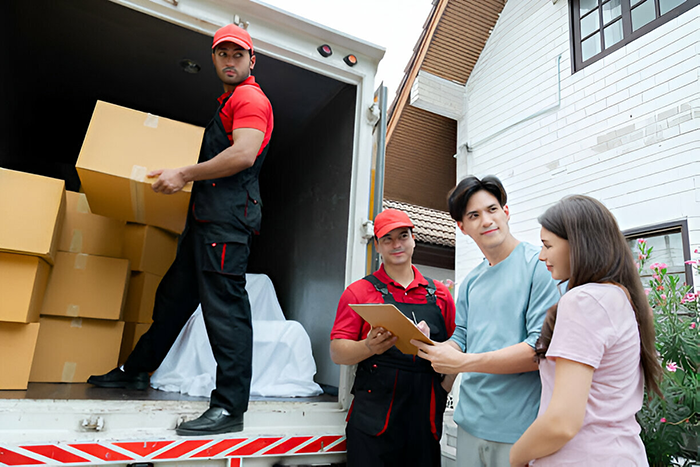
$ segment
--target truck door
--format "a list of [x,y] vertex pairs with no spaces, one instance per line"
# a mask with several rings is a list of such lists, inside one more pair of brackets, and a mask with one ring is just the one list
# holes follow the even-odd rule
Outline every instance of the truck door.
[[[385,162],[386,136],[387,130],[387,88],[381,83],[375,92],[374,97],[374,103],[370,110],[374,116],[369,118],[377,118],[373,131],[373,137],[372,174],[369,213],[371,221],[383,208],[383,201]],[[366,272],[369,274],[375,271],[379,268],[379,257],[374,246],[374,242],[370,240],[368,243],[367,262]]]

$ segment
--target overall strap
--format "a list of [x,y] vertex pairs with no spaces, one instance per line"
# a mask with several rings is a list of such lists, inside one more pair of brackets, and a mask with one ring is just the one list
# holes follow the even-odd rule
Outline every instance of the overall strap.
[[372,284],[378,292],[382,294],[385,298],[387,296],[391,297],[391,296],[388,290],[388,286],[377,278],[377,277],[371,274],[363,278]]
[[[377,277],[371,274],[363,278],[372,284],[378,292],[382,294],[384,297],[388,296],[394,299],[391,295],[388,290],[388,285],[379,280]],[[436,294],[436,287],[433,279],[431,278],[425,277],[429,285],[423,287],[426,289],[426,302],[429,304],[433,304],[437,303]]]
[[428,277],[423,277],[428,281],[428,285],[424,288],[426,288],[426,299],[427,303],[431,304],[435,304],[437,302],[436,297],[436,287],[433,279]]

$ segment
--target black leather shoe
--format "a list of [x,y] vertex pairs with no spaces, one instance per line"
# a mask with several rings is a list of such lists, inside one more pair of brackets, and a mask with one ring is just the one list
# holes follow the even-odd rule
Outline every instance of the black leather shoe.
[[197,419],[182,423],[176,429],[177,434],[183,436],[192,436],[207,435],[243,431],[244,423],[243,415],[234,416],[232,415],[227,415],[223,408],[215,407],[211,407]]
[[94,375],[89,377],[87,382],[96,386],[106,388],[121,388],[141,390],[145,390],[149,387],[150,377],[149,372],[127,373],[118,368],[115,368],[108,373],[103,375]]

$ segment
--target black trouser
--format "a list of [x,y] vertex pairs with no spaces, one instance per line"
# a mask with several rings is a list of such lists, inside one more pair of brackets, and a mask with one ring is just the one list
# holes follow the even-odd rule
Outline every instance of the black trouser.
[[216,388],[212,391],[210,406],[221,407],[237,416],[247,410],[252,372],[252,330],[250,305],[245,286],[245,271],[249,254],[249,236],[246,242],[232,242],[204,243],[206,226],[190,219],[181,239],[176,258],[157,289],[152,324],[149,330],[142,336],[125,364],[126,372],[155,371],[160,365],[189,318],[201,303],[206,328],[214,357],[217,363]]
[[[441,463],[441,453],[439,441],[447,393],[441,388],[438,376],[433,372],[423,372],[419,373],[391,368],[386,368],[374,375],[382,380],[374,383],[371,378],[366,380],[374,389],[368,395],[363,383],[361,388],[355,387],[355,398],[346,428],[347,467],[439,467]],[[389,414],[377,404],[372,404],[375,394],[389,390],[390,398],[378,397],[387,400],[375,402],[388,402]],[[378,370],[382,370],[380,362]]]

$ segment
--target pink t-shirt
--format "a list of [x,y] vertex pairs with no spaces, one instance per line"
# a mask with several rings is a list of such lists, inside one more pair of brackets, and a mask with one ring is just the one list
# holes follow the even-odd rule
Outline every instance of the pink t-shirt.
[[540,362],[542,391],[539,415],[543,414],[551,401],[555,377],[555,359],[559,357],[591,366],[595,369],[581,429],[562,449],[555,453],[531,463],[537,466],[599,466],[631,467],[648,466],[644,445],[639,436],[640,428],[634,417],[643,404],[643,373],[640,361],[640,337],[634,312],[625,293],[620,287],[610,284],[589,283],[570,290],[560,300],[551,344],[546,354],[547,359]]

